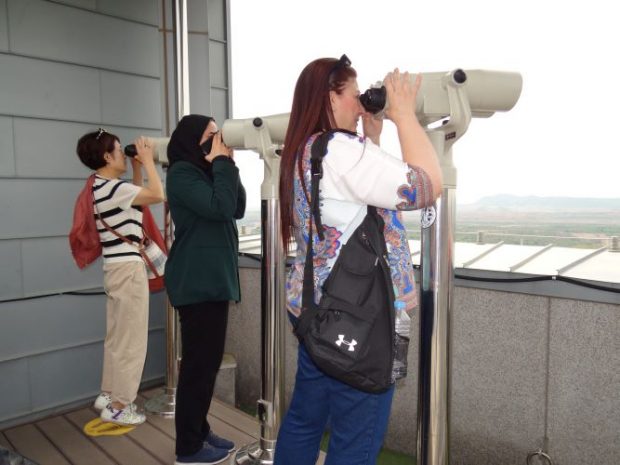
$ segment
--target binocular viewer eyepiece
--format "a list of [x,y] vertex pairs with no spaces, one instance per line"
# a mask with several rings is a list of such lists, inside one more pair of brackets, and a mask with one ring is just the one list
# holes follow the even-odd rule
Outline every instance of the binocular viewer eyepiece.
[[383,86],[377,87],[372,87],[366,90],[359,98],[362,105],[366,111],[373,114],[377,114],[385,108],[387,97],[387,92],[385,86],[381,85]]
[[129,144],[124,147],[124,154],[128,157],[134,158],[137,154],[137,149],[135,144]]

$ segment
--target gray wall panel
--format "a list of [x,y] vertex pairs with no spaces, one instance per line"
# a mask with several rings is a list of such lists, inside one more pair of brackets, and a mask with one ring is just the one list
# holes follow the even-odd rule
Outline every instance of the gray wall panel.
[[[209,42],[207,36],[203,35],[192,34],[189,38],[189,78],[191,102],[191,112],[206,115],[211,115],[210,89],[209,66],[207,61],[209,54],[208,46]],[[218,124],[224,122],[218,120]]]
[[[97,129],[96,125],[52,121],[46,120],[15,118],[15,153],[18,177],[51,177],[85,179],[91,174],[90,170],[81,163],[76,153],[76,145],[79,138],[85,134]],[[155,137],[161,136],[161,131],[126,128],[115,126],[106,126],[105,129],[119,137],[123,146],[130,143],[140,135]],[[128,172],[125,177],[131,178],[131,168],[128,164]],[[3,124],[0,118],[0,129]]]
[[228,88],[227,53],[227,45],[213,41],[209,41],[209,65],[211,85],[226,88]]
[[100,388],[103,352],[101,342],[85,346],[71,348],[29,358],[29,382],[31,387],[32,409],[36,411],[75,401],[90,395],[94,398],[98,393]]
[[[45,238],[24,240],[22,244],[23,266],[23,287],[25,295],[35,295],[61,291],[85,289],[102,286],[102,269],[100,259],[81,271],[75,263],[71,254],[67,237],[59,237],[57,238]],[[52,274],[47,267],[42,267],[41,263],[53,264],[54,270]]]
[[11,33],[12,51],[16,53],[107,69],[118,70],[159,77],[158,40],[157,28],[58,4],[40,0],[9,0],[9,25]]
[[[100,390],[102,364],[103,360],[103,343],[96,343],[90,345],[72,348],[38,356],[29,359],[29,374],[31,389],[32,409],[36,411],[90,397],[95,397]],[[165,373],[165,359],[160,356],[162,343],[161,332],[157,332],[149,338],[147,353],[151,353],[150,360],[147,354],[148,368],[143,373],[143,380],[161,378]]]
[[161,130],[161,100],[159,80],[155,79],[102,71],[101,76],[102,121],[107,124],[155,129]]
[[51,177],[84,179],[90,174],[90,170],[79,161],[76,152],[77,139],[87,132],[96,130],[96,125],[62,122],[25,118],[14,118],[15,132],[15,154],[17,170],[17,175],[21,177]]
[[102,341],[105,336],[105,296],[55,296],[46,298],[19,301],[0,304],[0,327],[2,327],[2,338],[0,338],[0,360],[4,361],[61,349],[73,345],[87,344]]
[[12,118],[0,116],[0,176],[11,176],[15,175],[15,161],[14,152],[13,129],[13,123]]
[[28,360],[17,360],[12,362],[0,363],[0,422],[5,419],[11,418],[20,414],[27,414],[30,410],[31,403],[29,389],[25,388],[24,383],[28,378]]
[[226,16],[225,0],[208,0],[208,26],[209,36],[214,39],[225,40],[227,39],[226,34]]
[[212,88],[211,91],[211,114],[215,117],[217,122],[221,125],[225,119],[229,117],[228,100],[228,92],[224,90]]
[[451,456],[458,463],[480,463],[481,454],[486,457],[487,463],[519,464],[523,462],[528,452],[538,446],[544,435],[546,352],[548,299],[534,296],[457,288],[455,295],[452,324],[451,435]]
[[[22,297],[22,275],[21,244],[21,240],[12,240],[4,241],[0,240],[0,272],[0,300]],[[0,350],[0,354],[3,354],[2,350]],[[0,328],[3,326],[0,323]]]
[[[50,351],[62,350],[68,347],[102,343],[106,330],[106,299],[104,295],[81,296],[75,295],[62,295],[51,297],[11,302],[0,304],[0,326],[2,333],[0,340],[0,362],[7,361],[32,355],[37,355]],[[166,321],[165,292],[150,295],[149,327],[157,331],[163,330]]]
[[188,30],[191,32],[201,32],[208,33],[208,21],[207,4],[205,0],[187,0],[188,18]]
[[603,465],[618,465],[620,458],[620,356],[620,306],[599,304],[581,301],[553,299],[551,314],[551,334],[549,380],[549,432],[551,456],[557,464],[597,463]]
[[0,51],[8,51],[9,49],[8,31],[7,26],[7,0],[0,0]]
[[97,0],[98,11],[109,14],[154,25],[158,25],[160,15],[159,11],[160,7],[160,0]]
[[[0,401],[0,421],[16,417],[47,408],[94,396],[99,390],[105,329],[105,296],[58,296],[50,298],[0,304],[0,326],[3,336],[0,340],[0,353],[4,359],[27,354],[33,354],[16,360],[0,361],[0,399],[11,399],[6,402]],[[165,319],[164,292],[151,295],[150,327],[156,328],[149,332],[147,359],[142,380],[156,379],[165,376],[165,331],[162,324]],[[20,354],[15,353],[20,348]]]
[[[7,179],[0,182],[0,234],[0,239],[26,238],[50,236],[66,236],[71,228],[74,202],[83,185],[83,180],[68,181],[64,180],[29,180]],[[15,199],[19,199],[18,203]]]
[[0,87],[0,113],[19,116],[26,116],[79,121],[99,121],[101,113],[98,71],[86,68],[8,55],[0,55],[0,69],[2,69],[2,81]]

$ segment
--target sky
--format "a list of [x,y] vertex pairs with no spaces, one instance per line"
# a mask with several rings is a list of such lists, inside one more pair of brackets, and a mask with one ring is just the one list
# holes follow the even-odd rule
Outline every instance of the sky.
[[[613,198],[620,197],[620,150],[615,140],[620,130],[614,123],[620,123],[620,62],[617,58],[620,34],[613,2],[607,0],[573,1],[546,0],[542,1],[444,0],[440,1],[394,0],[231,0],[231,49],[233,118],[244,118],[289,112],[296,80],[304,66],[316,58],[348,56],[357,72],[359,86],[362,91],[395,67],[412,72],[450,71],[456,68],[513,71],[523,75],[523,88],[520,99],[511,111],[484,118],[473,119],[467,132],[453,147],[453,159],[458,172],[457,202],[464,204],[495,194]],[[241,151],[235,157],[250,199],[249,208],[259,208],[262,163],[254,152]],[[399,154],[399,145],[393,123],[385,121],[381,145],[392,154]]]

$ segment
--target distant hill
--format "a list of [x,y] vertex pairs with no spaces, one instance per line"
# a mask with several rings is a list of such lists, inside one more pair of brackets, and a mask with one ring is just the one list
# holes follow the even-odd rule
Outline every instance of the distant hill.
[[599,211],[618,211],[620,214],[620,198],[590,198],[556,197],[522,196],[503,194],[488,196],[482,198],[473,204],[459,205],[458,208],[461,212],[472,211],[507,209],[515,211],[527,210],[531,212],[536,211],[576,211],[583,210],[592,212]]

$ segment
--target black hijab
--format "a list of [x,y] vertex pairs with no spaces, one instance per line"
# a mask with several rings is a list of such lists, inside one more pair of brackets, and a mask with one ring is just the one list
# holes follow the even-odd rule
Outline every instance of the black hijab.
[[170,168],[175,163],[179,161],[186,161],[191,163],[198,167],[210,177],[212,165],[204,159],[205,156],[199,144],[203,134],[207,126],[214,118],[202,115],[192,114],[183,117],[172,134],[167,149],[167,154]]

